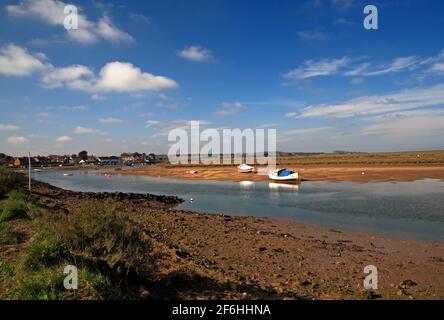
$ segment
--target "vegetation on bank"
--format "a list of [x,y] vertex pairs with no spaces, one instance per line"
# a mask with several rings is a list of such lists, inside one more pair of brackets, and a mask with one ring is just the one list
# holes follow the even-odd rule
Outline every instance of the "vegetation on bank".
[[[0,179],[3,192],[0,196],[0,299],[127,299],[136,298],[131,286],[132,281],[141,277],[148,279],[154,272],[155,261],[152,252],[151,240],[139,226],[134,223],[124,211],[110,202],[104,201],[90,202],[68,214],[38,206],[31,195],[24,191],[22,176],[0,167]],[[65,290],[63,283],[65,277],[64,268],[68,265],[75,265],[78,269],[78,290]]]

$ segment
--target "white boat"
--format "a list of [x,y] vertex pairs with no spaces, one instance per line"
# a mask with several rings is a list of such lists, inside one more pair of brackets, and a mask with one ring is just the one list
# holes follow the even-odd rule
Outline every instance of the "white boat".
[[73,174],[71,173],[65,173],[62,175],[67,176],[73,176]]
[[238,172],[245,173],[249,173],[254,171],[254,167],[252,166],[250,166],[246,164],[242,164],[238,166]]
[[292,170],[284,169],[283,168],[279,169],[269,170],[269,177],[271,180],[280,181],[294,181],[298,180],[298,173]]

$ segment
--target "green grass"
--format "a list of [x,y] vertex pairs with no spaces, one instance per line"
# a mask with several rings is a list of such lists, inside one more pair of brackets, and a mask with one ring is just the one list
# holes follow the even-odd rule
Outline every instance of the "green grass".
[[[140,226],[136,225],[122,208],[117,207],[110,202],[97,201],[88,203],[73,211],[67,216],[41,208],[26,194],[16,191],[8,192],[8,197],[0,201],[1,210],[0,233],[0,245],[12,245],[15,250],[5,256],[0,256],[0,299],[48,300],[73,299],[110,299],[137,298],[137,292],[132,292],[128,284],[128,276],[136,274],[151,275],[154,270],[154,259],[150,254],[152,250],[151,242]],[[66,290],[62,284],[66,275],[62,272],[67,265],[77,265],[79,273],[79,290]]]
[[23,185],[24,177],[14,172],[8,168],[3,166],[0,166],[0,197],[1,197],[11,191],[16,190],[17,190]]

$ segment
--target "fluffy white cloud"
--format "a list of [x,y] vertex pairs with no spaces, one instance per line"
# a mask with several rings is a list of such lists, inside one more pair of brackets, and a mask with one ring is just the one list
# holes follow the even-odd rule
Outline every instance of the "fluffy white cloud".
[[298,118],[309,117],[332,117],[343,118],[347,117],[367,115],[404,110],[408,110],[433,106],[440,105],[444,105],[444,84],[439,84],[434,86],[426,88],[417,88],[404,90],[399,92],[385,95],[364,96],[341,103],[337,104],[327,104],[307,106],[298,114],[293,115]]
[[87,80],[81,79],[72,81],[68,83],[68,87],[75,90],[80,90],[90,92],[107,92],[111,91],[120,92],[129,92],[148,91],[175,88],[179,85],[173,80],[162,76],[158,76],[145,72],[143,72],[132,64],[125,62],[112,62],[107,64],[102,68],[98,77]]
[[42,54],[36,54],[32,55],[24,48],[17,46],[13,44],[8,44],[10,45],[5,46],[0,49],[0,74],[3,74],[13,76],[25,76],[29,75],[34,72],[45,69],[45,65],[42,61],[44,57]]
[[45,71],[42,77],[42,81],[45,86],[52,88],[60,87],[64,85],[65,83],[85,77],[90,77],[94,74],[88,67],[81,65],[74,65],[67,67],[61,68],[49,67],[47,71]]
[[56,141],[56,142],[63,143],[69,142],[72,141],[72,138],[68,136],[61,136],[57,138]]
[[[7,5],[6,10],[10,16],[23,17],[37,19],[49,25],[64,27],[64,18],[65,20],[64,7],[69,4],[59,0],[24,0],[16,5]],[[67,31],[69,36],[74,40],[83,43],[91,43],[95,42],[100,38],[110,41],[134,41],[130,35],[116,27],[108,16],[104,15],[99,21],[95,22],[88,19],[79,9],[78,16],[79,29],[75,30],[74,29]]]
[[75,65],[57,68],[50,64],[41,61],[47,58],[42,54],[31,55],[25,48],[19,47],[13,44],[10,44],[0,49],[0,74],[20,76],[28,75],[35,71],[42,71],[41,80],[44,87],[53,88],[65,86],[72,89],[94,93],[91,98],[95,100],[103,100],[103,97],[97,93],[102,92],[129,92],[154,91],[171,88],[175,88],[179,85],[175,81],[167,77],[154,75],[148,72],[144,72],[139,68],[128,62],[111,62],[106,64],[101,70],[98,76],[95,76],[93,71],[85,65]]
[[97,34],[98,34],[103,37],[103,38],[113,42],[132,42],[133,38],[127,33],[115,27],[111,19],[108,15],[104,15],[97,23]]
[[109,117],[107,118],[99,118],[98,121],[99,123],[108,124],[124,124],[128,122],[128,121],[116,118]]
[[215,115],[222,116],[227,116],[232,115],[236,113],[242,109],[243,105],[239,102],[232,103],[228,103],[224,102],[215,112]]
[[20,128],[19,126],[6,124],[0,124],[0,131],[8,131],[19,130]]
[[177,52],[178,55],[183,58],[199,62],[212,60],[213,56],[211,51],[200,46],[193,45],[195,46],[190,46],[186,47],[180,51]]
[[14,145],[24,144],[29,142],[29,139],[25,137],[21,136],[10,136],[12,137],[8,137],[7,140],[8,143]]

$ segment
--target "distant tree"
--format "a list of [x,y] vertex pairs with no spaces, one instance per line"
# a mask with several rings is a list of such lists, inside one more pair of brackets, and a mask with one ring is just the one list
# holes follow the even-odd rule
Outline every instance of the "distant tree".
[[88,158],[88,152],[84,150],[84,151],[79,152],[78,156],[79,156],[80,159],[86,161]]
[[154,153],[150,153],[148,156],[149,159],[156,160],[156,155]]

